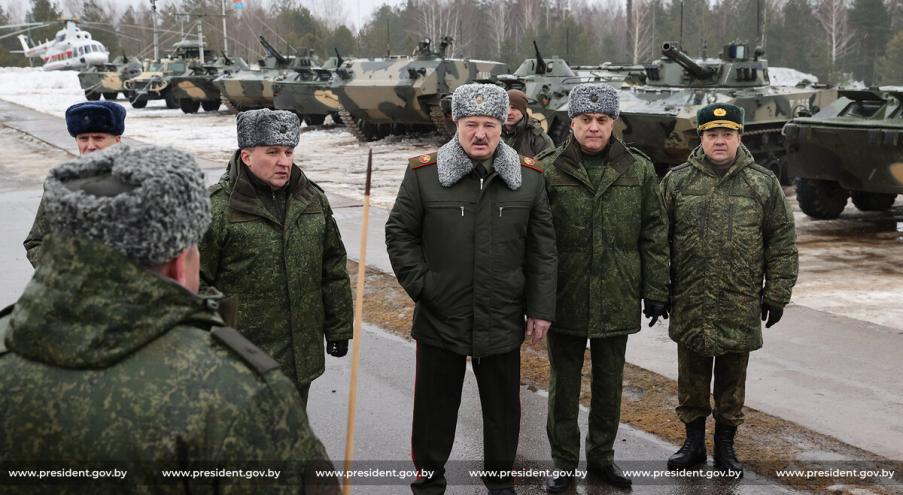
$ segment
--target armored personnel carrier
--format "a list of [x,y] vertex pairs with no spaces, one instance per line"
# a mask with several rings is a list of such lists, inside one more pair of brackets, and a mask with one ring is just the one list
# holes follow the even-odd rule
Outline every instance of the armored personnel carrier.
[[273,84],[274,104],[276,109],[293,111],[309,125],[322,125],[327,115],[331,115],[334,122],[338,122],[339,101],[330,88],[337,68],[345,63],[344,59],[337,53],[337,57],[331,57],[324,65],[299,68],[275,80]]
[[431,39],[421,40],[413,56],[393,56],[382,58],[358,59],[339,67],[331,90],[338,97],[340,105],[339,114],[342,121],[360,141],[370,141],[392,134],[411,132],[438,132],[446,137],[455,131],[441,100],[461,85],[474,82],[495,82],[506,67],[499,62],[446,58],[445,52],[453,40],[449,37],[443,37],[437,50],[433,49]]
[[[662,48],[662,59],[645,67],[645,84],[621,90],[620,117],[616,125],[615,133],[650,156],[661,174],[672,166],[682,163],[700,142],[696,130],[696,112],[700,107],[717,102],[731,103],[744,109],[746,122],[742,140],[761,165],[771,168],[787,184],[788,179],[783,163],[785,148],[781,130],[785,123],[795,117],[814,113],[836,99],[836,91],[813,85],[788,88],[771,86],[768,75],[768,63],[761,48],[751,49],[748,44],[734,43],[726,44],[719,59],[694,60],[681,50],[677,42],[665,42]],[[560,109],[566,114],[567,105]]]
[[555,56],[548,60],[543,58],[537,45],[534,40],[535,58],[525,60],[514,73],[499,76],[498,80],[508,89],[519,89],[528,96],[528,114],[542,125],[556,144],[560,144],[568,135],[569,120],[566,113],[556,111],[566,104],[570,90],[578,84],[596,82],[608,84],[619,89],[625,86],[640,83],[644,66],[616,65],[607,62],[596,66],[571,66],[562,58]]
[[84,91],[86,99],[92,101],[100,100],[101,95],[108,100],[116,100],[120,92],[126,95],[126,91],[123,85],[123,81],[139,76],[142,70],[142,65],[139,59],[123,55],[116,58],[111,62],[101,65],[93,65],[77,73],[80,85]]
[[201,107],[206,111],[217,111],[221,105],[221,94],[213,82],[219,76],[232,73],[250,68],[242,58],[231,58],[224,54],[203,64],[199,62],[189,64],[188,71],[184,74],[170,78],[170,86],[173,96],[178,99],[181,110],[185,113],[196,113]]
[[222,97],[222,103],[231,111],[235,113],[246,110],[264,108],[274,109],[274,99],[273,84],[275,80],[285,77],[294,70],[307,69],[320,65],[317,57],[311,53],[306,57],[284,56],[269,43],[263,36],[259,36],[259,40],[265,49],[267,54],[265,58],[259,61],[259,69],[249,69],[222,75],[212,82],[220,92]]
[[796,178],[797,199],[802,211],[815,219],[836,219],[845,208],[849,198],[860,211],[881,211],[889,209],[893,205],[898,194],[903,194],[903,86],[853,90],[841,90],[836,101],[810,117],[799,117],[788,123],[783,130],[788,152],[787,161],[789,174]]
[[179,108],[179,99],[172,90],[170,83],[172,78],[186,73],[190,64],[197,63],[201,60],[201,50],[203,50],[205,59],[213,59],[214,55],[212,51],[205,49],[195,40],[181,40],[173,45],[173,50],[167,57],[160,60],[145,61],[143,72],[137,77],[126,80],[123,85],[128,92],[132,108],[144,108],[149,100],[158,99],[165,99],[166,107],[172,109]]

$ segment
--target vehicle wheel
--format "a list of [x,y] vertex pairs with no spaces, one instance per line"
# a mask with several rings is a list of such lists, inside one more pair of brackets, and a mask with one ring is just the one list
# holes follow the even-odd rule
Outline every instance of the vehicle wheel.
[[201,102],[202,110],[209,112],[213,112],[218,111],[221,105],[221,100],[205,100]]
[[118,93],[116,92],[104,92],[103,95],[104,99],[108,100],[113,101],[117,99]]
[[96,101],[100,99],[101,95],[102,94],[90,91],[85,91],[85,98],[90,101]]
[[171,91],[165,91],[163,94],[165,100],[166,108],[171,109],[175,109],[180,107],[179,99],[174,96]]
[[197,112],[200,107],[200,101],[194,100],[188,98],[180,99],[179,104],[182,111],[187,114],[192,114]]
[[310,126],[318,126],[323,124],[327,115],[320,115],[306,115],[304,119],[306,123]]
[[131,96],[130,101],[132,107],[136,109],[141,109],[146,107],[148,102],[148,97],[145,93],[140,95],[135,95]]
[[890,208],[894,203],[896,199],[896,194],[886,193],[872,193],[860,191],[851,191],[851,197],[854,205],[861,211],[884,211]]
[[807,215],[816,219],[833,219],[839,217],[846,205],[849,193],[834,181],[797,178],[796,183],[796,193],[798,202],[802,211]]

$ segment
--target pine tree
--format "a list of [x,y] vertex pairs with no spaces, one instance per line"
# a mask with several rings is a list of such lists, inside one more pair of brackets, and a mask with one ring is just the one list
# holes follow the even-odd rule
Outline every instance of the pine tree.
[[855,0],[849,15],[850,26],[856,34],[855,61],[853,67],[855,77],[870,85],[875,82],[875,65],[878,58],[882,53],[887,45],[890,34],[890,21],[889,14],[883,0]]
[[878,83],[888,85],[903,85],[903,31],[900,31],[889,41],[886,47],[884,55],[878,60],[877,67]]

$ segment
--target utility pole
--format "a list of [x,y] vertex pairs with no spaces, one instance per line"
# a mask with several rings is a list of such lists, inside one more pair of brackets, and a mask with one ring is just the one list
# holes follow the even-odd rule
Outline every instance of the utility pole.
[[225,4],[225,0],[221,0],[222,27],[223,33],[223,53],[228,55],[228,45],[227,38],[228,40],[227,30],[226,13]]
[[154,60],[159,61],[158,33],[157,30],[157,13],[156,0],[150,0],[152,7],[152,13],[153,35],[153,40]]
[[199,17],[197,21],[198,37],[199,50],[200,62],[203,65],[205,62],[204,51],[203,28],[203,17]]

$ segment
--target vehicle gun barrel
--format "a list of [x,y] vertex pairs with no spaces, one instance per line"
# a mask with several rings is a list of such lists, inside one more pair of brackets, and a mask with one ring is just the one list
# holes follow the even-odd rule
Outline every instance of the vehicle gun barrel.
[[677,42],[664,42],[662,48],[662,52],[663,56],[675,62],[680,65],[691,74],[695,77],[703,79],[711,77],[715,72],[712,68],[700,66],[685,53]]

